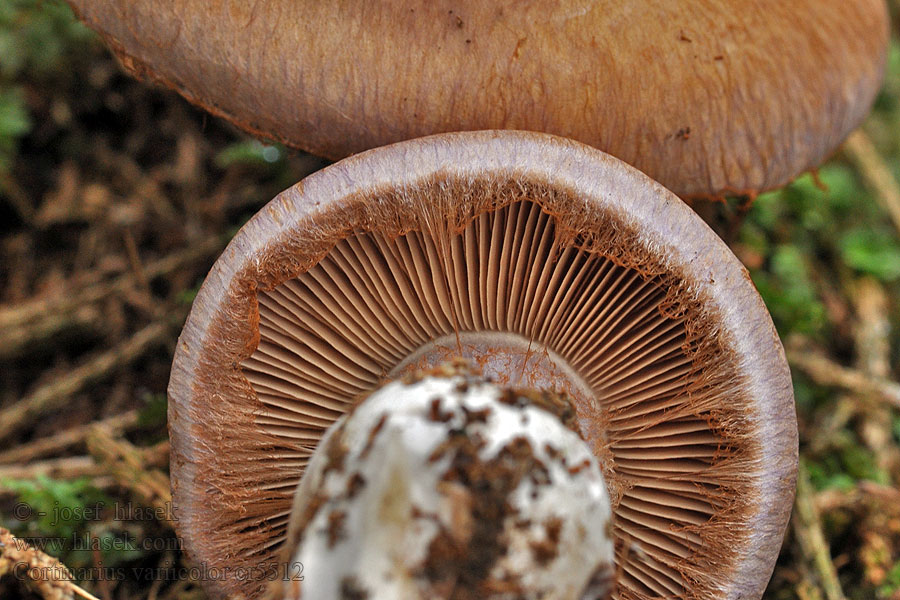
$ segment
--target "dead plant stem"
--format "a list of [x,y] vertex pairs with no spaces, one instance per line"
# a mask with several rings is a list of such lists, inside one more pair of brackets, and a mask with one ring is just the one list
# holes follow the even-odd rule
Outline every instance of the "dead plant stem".
[[846,155],[857,168],[863,179],[865,184],[874,194],[876,199],[888,214],[896,227],[900,232],[900,186],[882,157],[867,134],[862,129],[858,129],[847,138],[843,147]]
[[793,523],[795,532],[805,561],[810,565],[817,578],[826,600],[846,600],[839,581],[824,534],[820,518],[814,502],[812,486],[805,468],[801,465],[798,480],[798,485]]
[[102,379],[118,368],[128,364],[142,355],[151,348],[165,342],[172,334],[171,326],[163,322],[155,322],[140,330],[129,339],[102,353],[63,376],[42,386],[25,398],[0,411],[0,441],[18,429],[31,423],[46,411],[61,407],[67,398],[80,391],[90,384]]

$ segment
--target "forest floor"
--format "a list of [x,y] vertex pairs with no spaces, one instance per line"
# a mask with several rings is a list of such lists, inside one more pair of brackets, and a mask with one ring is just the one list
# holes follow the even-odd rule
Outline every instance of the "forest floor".
[[[192,107],[176,95],[126,76],[95,36],[73,20],[69,9],[57,1],[0,0],[0,526],[19,536],[64,540],[46,552],[61,559],[92,594],[104,599],[203,598],[203,593],[189,577],[159,577],[187,566],[164,510],[169,500],[166,389],[175,342],[197,290],[212,263],[243,222],[280,191],[328,163],[307,154],[256,141]],[[766,599],[900,599],[900,175],[900,42],[895,31],[885,86],[869,119],[819,171],[752,202],[737,198],[706,209],[752,276],[776,323],[792,367],[801,438],[801,475],[793,518]],[[90,511],[96,505],[160,507],[155,517],[124,519],[107,511]],[[0,580],[0,597],[42,597],[7,577]],[[91,547],[76,549],[74,539],[102,540]]]

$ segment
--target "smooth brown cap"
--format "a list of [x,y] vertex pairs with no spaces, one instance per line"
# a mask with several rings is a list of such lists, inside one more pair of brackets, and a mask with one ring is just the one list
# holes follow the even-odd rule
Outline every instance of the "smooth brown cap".
[[[600,459],[615,510],[619,598],[759,598],[771,574],[791,508],[797,464],[797,431],[789,370],[772,322],[745,269],[706,224],[674,195],[626,164],[582,144],[543,134],[512,132],[442,134],[358,154],[314,174],[275,198],[243,227],[213,267],[197,296],[177,347],[169,388],[173,487],[178,529],[191,556],[205,566],[259,575],[277,563],[298,479],[326,428],[384,380],[457,353],[510,382],[570,391],[582,434]],[[208,581],[211,593],[255,595],[267,581],[258,578]]]
[[888,15],[884,0],[630,0],[546,2],[327,2],[319,0],[223,1],[69,0],[87,24],[101,33],[130,71],[177,89],[188,99],[248,130],[332,159],[398,141],[441,132],[493,129],[541,130],[584,142],[632,164],[682,197],[757,192],[778,187],[824,161],[867,114],[882,80],[888,41]]

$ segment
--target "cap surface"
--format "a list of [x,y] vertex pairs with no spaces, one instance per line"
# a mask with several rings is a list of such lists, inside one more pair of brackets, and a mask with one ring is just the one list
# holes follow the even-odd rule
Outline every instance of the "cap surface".
[[[515,132],[479,132],[432,136],[363,153],[326,168],[279,195],[245,225],[217,261],[198,294],[178,344],[169,387],[174,499],[180,534],[194,559],[210,566],[247,569],[272,564],[283,541],[296,483],[325,429],[379,384],[409,367],[462,354],[493,373],[537,387],[557,385],[572,396],[582,433],[603,466],[615,515],[618,598],[759,598],[771,573],[791,509],[797,461],[797,434],[790,377],[775,329],[744,268],[712,231],[674,195],[624,163],[582,144],[542,134]],[[267,582],[233,578],[208,583],[211,592],[253,595]]]
[[540,130],[582,141],[632,164],[681,196],[751,193],[778,187],[822,162],[866,115],[881,83],[888,41],[888,15],[884,0],[658,0],[542,1],[336,2],[277,0],[267,2],[175,0],[163,3],[146,0],[69,0],[88,25],[101,32],[129,70],[172,86],[192,101],[250,130],[332,159],[398,141],[441,132],[489,129]]

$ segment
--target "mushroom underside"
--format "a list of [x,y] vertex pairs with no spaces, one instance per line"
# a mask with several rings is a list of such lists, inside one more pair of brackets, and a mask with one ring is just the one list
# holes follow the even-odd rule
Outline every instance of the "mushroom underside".
[[[233,342],[204,341],[199,350],[193,395],[210,398],[177,415],[198,439],[215,439],[214,444],[173,454],[197,491],[174,492],[186,516],[185,529],[204,528],[204,538],[186,535],[192,555],[248,565],[275,564],[290,515],[291,496],[324,429],[388,377],[459,354],[478,362],[499,380],[540,386],[549,380],[573,398],[583,433],[601,461],[614,508],[619,598],[718,597],[746,577],[745,555],[759,545],[753,525],[768,509],[760,485],[762,468],[791,469],[769,459],[757,436],[761,417],[747,379],[747,367],[731,332],[706,300],[705,287],[715,282],[687,278],[667,260],[667,250],[643,238],[626,216],[537,181],[455,180],[437,177],[402,190],[381,190],[343,201],[323,218],[266,246],[265,256],[235,275],[227,292],[227,307],[208,329]],[[227,584],[251,597],[265,582],[245,581]],[[760,559],[772,568],[774,555]],[[238,400],[214,402],[227,395]]]

